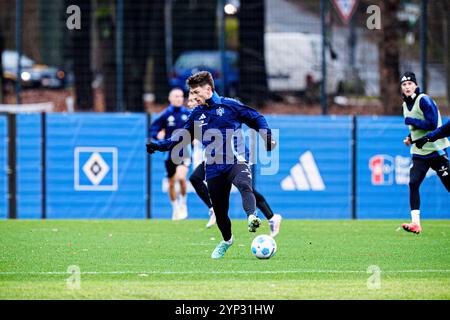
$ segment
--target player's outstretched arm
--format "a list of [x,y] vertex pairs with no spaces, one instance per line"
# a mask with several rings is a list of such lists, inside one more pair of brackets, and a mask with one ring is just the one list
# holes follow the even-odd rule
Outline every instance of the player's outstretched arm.
[[168,140],[163,140],[155,142],[151,142],[146,144],[146,150],[148,154],[152,154],[156,152],[157,151],[162,151],[160,152],[167,151],[170,149],[166,149],[164,145],[161,144],[161,142],[167,141],[171,139],[166,139]]
[[447,137],[450,137],[450,119],[449,121],[437,129],[432,132],[428,134],[428,136],[431,142]]
[[156,140],[160,131],[167,128],[166,127],[165,125],[167,118],[167,114],[165,111],[157,117],[153,122],[151,125],[150,129],[151,137]]
[[245,105],[241,104],[238,107],[240,119],[248,126],[253,129],[257,131],[265,142],[265,146],[267,151],[272,151],[276,147],[276,143],[273,139],[271,130],[264,116],[254,109]]
[[147,153],[152,154],[157,151],[163,152],[171,150],[177,143],[186,143],[185,141],[186,133],[189,137],[187,144],[188,143],[192,142],[193,138],[194,138],[193,133],[194,132],[193,127],[193,117],[191,113],[183,128],[178,130],[175,130],[171,138],[163,140],[155,141],[146,144],[146,149]]
[[437,140],[445,138],[450,136],[450,121],[448,121],[448,122],[432,132],[419,139],[415,141],[414,142],[419,149],[423,149],[421,148],[428,142],[434,142]]

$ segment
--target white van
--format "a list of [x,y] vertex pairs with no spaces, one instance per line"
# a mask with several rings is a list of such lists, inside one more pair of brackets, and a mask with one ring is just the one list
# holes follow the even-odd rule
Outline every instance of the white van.
[[[321,82],[321,35],[317,34],[293,33],[282,33],[274,32],[272,33],[265,33],[265,51],[266,69],[268,80],[268,87],[271,92],[304,92],[306,88],[306,81],[308,74],[311,78],[314,83]],[[339,82],[344,79],[343,68],[339,68],[339,64],[330,57],[329,50],[327,50],[327,94],[336,93]]]

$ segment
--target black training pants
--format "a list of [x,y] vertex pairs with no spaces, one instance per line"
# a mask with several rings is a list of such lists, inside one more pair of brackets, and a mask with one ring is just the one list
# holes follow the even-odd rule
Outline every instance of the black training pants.
[[413,158],[413,165],[410,170],[410,179],[409,183],[410,193],[410,204],[411,210],[420,210],[420,199],[419,188],[425,177],[430,167],[436,172],[446,189],[450,192],[450,169],[448,156],[444,155],[427,159],[417,158]]
[[189,179],[197,194],[206,205],[210,208],[212,207],[212,203],[211,202],[210,197],[207,186],[204,182],[205,178],[205,162],[202,162],[202,163],[198,165],[190,176]]
[[[205,162],[198,165],[190,176],[189,179],[196,192],[203,202],[206,204],[208,208],[212,208],[212,205],[208,189],[204,182],[205,178]],[[270,206],[266,200],[263,195],[258,192],[253,188],[253,192],[256,200],[256,207],[261,210],[265,217],[269,220],[273,217],[274,214]]]
[[233,165],[231,170],[227,173],[211,179],[207,181],[209,193],[216,217],[218,227],[222,234],[224,240],[226,241],[230,240],[232,234],[231,229],[231,221],[228,216],[230,192],[233,183],[237,188],[241,195],[245,212],[249,215],[255,213],[256,209],[256,202],[252,187],[252,179],[251,172],[248,165],[243,163]]

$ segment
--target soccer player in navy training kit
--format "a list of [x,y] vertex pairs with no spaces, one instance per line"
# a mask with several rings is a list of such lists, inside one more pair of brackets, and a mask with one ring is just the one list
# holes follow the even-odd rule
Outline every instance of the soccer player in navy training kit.
[[[197,194],[209,209],[209,215],[210,217],[207,223],[206,228],[212,227],[216,222],[214,211],[209,195],[207,187],[204,182],[205,180],[205,161],[204,161],[198,165],[190,176],[189,179]],[[255,196],[256,202],[256,206],[263,214],[269,222],[270,232],[270,236],[275,237],[277,236],[279,232],[282,219],[281,214],[274,214],[271,208],[267,202],[263,195],[258,192],[253,187],[253,192]],[[197,105],[193,97],[189,96],[187,105],[189,109],[193,109]]]
[[[165,167],[167,172],[169,197],[171,202],[172,210],[172,220],[179,220],[186,219],[188,215],[187,207],[186,203],[187,199],[187,193],[186,178],[191,161],[189,152],[182,155],[180,162],[174,162],[171,156],[172,152],[168,152],[165,161]],[[184,100],[184,92],[180,89],[172,89],[169,94],[169,101],[170,105],[164,110],[152,124],[150,129],[152,139],[158,139],[160,132],[165,131],[165,139],[169,139],[176,130],[182,128],[184,124],[187,120],[190,113],[188,109],[183,106]],[[175,186],[178,181],[180,188],[179,200],[178,199]]]
[[[264,117],[255,110],[233,99],[221,97],[214,91],[214,82],[210,73],[203,71],[188,78],[187,83],[190,95],[195,99],[198,105],[192,112],[184,126],[189,135],[189,141],[183,141],[184,144],[190,143],[195,137],[204,145],[206,158],[205,173],[209,193],[216,217],[218,226],[223,238],[210,256],[215,259],[222,258],[233,243],[233,237],[231,227],[231,222],[228,216],[229,198],[232,184],[236,186],[242,196],[243,206],[248,218],[248,227],[250,232],[255,232],[261,222],[256,213],[256,201],[252,187],[252,177],[247,158],[248,154],[240,129],[244,123],[251,128],[258,131],[265,142],[266,150],[271,151],[276,145],[272,138],[270,129]],[[147,152],[151,154],[156,151],[166,151],[173,147],[181,138],[181,132],[179,136],[175,135],[170,139],[147,144]],[[230,136],[231,130],[234,134]]]
[[[428,95],[421,93],[416,80],[415,74],[411,72],[406,72],[401,79],[401,86],[403,101],[403,112],[405,120],[405,124],[409,127],[410,135],[404,139],[404,144],[411,147],[412,160],[413,164],[410,170],[410,180],[409,184],[410,192],[410,202],[412,222],[401,225],[405,231],[412,232],[418,234],[423,231],[420,222],[420,199],[419,188],[425,177],[430,167],[435,171],[447,190],[450,192],[450,174],[448,154],[446,149],[450,146],[450,143],[447,138],[439,138],[439,132],[443,131],[441,117],[438,109],[435,103]],[[437,129],[437,133],[432,132]]]
[[[208,208],[209,219],[206,225],[206,228],[210,228],[216,223],[216,219],[213,207],[210,199],[209,194],[207,187],[205,183],[205,174],[204,167],[205,163],[204,161],[204,157],[202,154],[202,160],[193,171],[189,178],[190,181],[194,189],[201,200],[205,203]],[[187,102],[187,106],[190,110],[194,109],[197,105],[197,103],[193,97],[189,94]],[[196,139],[193,144],[199,143]],[[194,157],[194,151],[193,154]]]

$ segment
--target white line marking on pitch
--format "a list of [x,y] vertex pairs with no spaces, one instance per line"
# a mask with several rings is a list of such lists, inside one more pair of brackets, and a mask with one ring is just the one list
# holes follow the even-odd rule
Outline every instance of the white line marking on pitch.
[[[78,273],[81,275],[105,275],[128,274],[137,274],[135,275],[144,274],[169,275],[178,275],[201,274],[205,275],[210,274],[281,274],[304,273],[339,273],[343,274],[366,273],[368,272],[364,270],[308,270],[290,270],[268,271],[87,271]],[[69,275],[72,273],[54,271],[52,272],[0,272],[0,275]],[[388,273],[392,274],[399,273],[450,273],[450,270],[432,270],[403,270],[393,271],[395,270],[380,271],[383,273]]]

